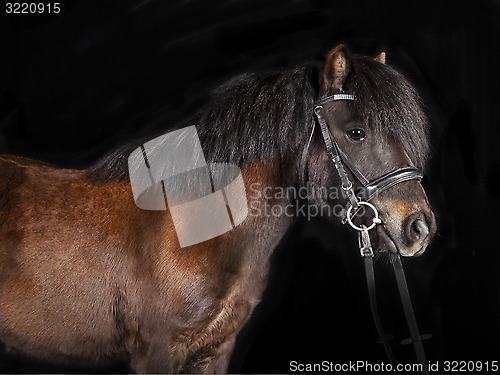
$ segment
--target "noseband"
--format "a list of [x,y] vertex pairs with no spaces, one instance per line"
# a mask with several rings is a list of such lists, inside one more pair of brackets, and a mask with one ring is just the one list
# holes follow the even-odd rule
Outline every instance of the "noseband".
[[[341,150],[330,131],[321,111],[323,105],[330,102],[345,100],[351,101],[356,100],[353,95],[340,93],[328,96],[319,100],[314,103],[314,113],[319,124],[327,152],[330,156],[340,178],[341,186],[348,200],[348,208],[342,211],[342,224],[348,222],[350,226],[358,232],[358,240],[361,255],[365,262],[365,270],[373,319],[379,336],[379,341],[383,346],[390,362],[395,370],[395,359],[389,344],[390,336],[384,333],[379,316],[377,307],[373,259],[374,254],[370,239],[369,231],[382,222],[379,218],[377,208],[369,202],[378,194],[400,183],[411,180],[421,181],[423,174],[419,169],[412,167],[399,168],[372,181],[368,180],[354,165]],[[413,342],[417,359],[422,367],[422,373],[429,374],[428,365],[422,343],[423,339],[431,337],[428,335],[420,335],[416,321],[400,257],[396,255],[391,258],[404,311],[411,337],[403,341]],[[308,153],[317,122],[313,119],[312,129],[302,153],[299,168],[299,177],[301,185],[306,186],[305,171]],[[368,227],[363,224],[359,226],[355,225],[352,220],[361,211],[361,205],[373,209],[374,215],[371,223]],[[344,164],[362,187],[361,193],[356,194],[352,183],[345,169]]]

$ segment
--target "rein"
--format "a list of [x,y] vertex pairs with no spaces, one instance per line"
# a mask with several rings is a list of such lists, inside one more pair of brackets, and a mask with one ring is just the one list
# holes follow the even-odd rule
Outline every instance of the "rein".
[[[421,171],[416,168],[410,167],[401,168],[388,173],[372,181],[368,180],[354,165],[341,150],[331,133],[327,124],[321,113],[322,106],[326,103],[343,100],[357,100],[354,95],[340,93],[328,96],[319,100],[314,103],[314,112],[316,117],[313,122],[311,131],[302,153],[299,168],[299,177],[301,184],[306,185],[305,171],[308,153],[316,127],[316,119],[319,124],[326,150],[336,169],[341,181],[341,187],[348,200],[348,208],[343,210],[341,219],[343,224],[347,223],[358,232],[358,242],[361,256],[364,260],[366,278],[372,315],[379,338],[379,342],[383,345],[386,354],[392,366],[396,369],[396,363],[394,355],[389,344],[390,336],[384,333],[378,310],[373,262],[374,253],[372,248],[369,231],[374,229],[376,225],[382,224],[375,206],[369,202],[376,195],[404,181],[413,180],[421,181],[423,175]],[[426,337],[422,337],[419,332],[400,256],[397,254],[392,257],[392,264],[397,282],[398,288],[411,338],[406,340],[413,343],[417,359],[422,368],[422,374],[429,374],[428,366],[422,341]],[[359,214],[363,206],[370,208],[374,214],[372,222],[368,227],[363,224],[358,226],[353,223],[353,218]],[[344,164],[361,185],[363,194],[355,194],[352,182],[346,172]]]

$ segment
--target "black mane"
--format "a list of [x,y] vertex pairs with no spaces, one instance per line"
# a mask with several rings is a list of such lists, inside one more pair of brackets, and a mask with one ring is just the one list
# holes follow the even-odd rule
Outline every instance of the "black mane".
[[[240,166],[254,162],[284,157],[286,153],[295,150],[304,143],[313,117],[313,104],[319,93],[318,78],[321,64],[316,63],[278,73],[264,74],[248,74],[236,77],[216,90],[210,103],[194,121],[182,126],[195,124],[208,162],[230,162]],[[348,103],[354,114],[363,120],[367,126],[383,132],[388,132],[403,146],[411,161],[418,167],[423,167],[428,151],[427,123],[420,99],[414,88],[404,77],[389,66],[377,63],[371,59],[354,56],[344,92],[356,95],[356,101]],[[118,148],[106,156],[90,169],[90,175],[99,178],[123,180],[128,179],[127,159],[131,152],[145,141],[137,141]]]
[[274,74],[262,75],[244,75],[230,81],[215,92],[213,103],[200,119],[197,126],[204,150],[209,160],[230,162],[240,165],[255,161],[263,161],[277,157],[282,158],[304,141],[305,135],[310,128],[313,111],[313,104],[317,91],[317,71],[311,65]]

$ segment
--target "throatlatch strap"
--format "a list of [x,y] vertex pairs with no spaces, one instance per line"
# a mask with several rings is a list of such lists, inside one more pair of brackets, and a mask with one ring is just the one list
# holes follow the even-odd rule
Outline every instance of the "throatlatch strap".
[[394,270],[401,299],[407,323],[418,362],[421,364],[423,369],[422,374],[429,374],[428,364],[422,342],[422,336],[420,335],[410,297],[408,288],[401,260],[399,255],[395,255],[392,259],[393,268]]
[[302,186],[306,186],[306,182],[305,171],[308,153],[313,137],[316,125],[314,120],[313,118],[312,128],[306,144],[303,150],[300,162],[299,169],[299,181]]

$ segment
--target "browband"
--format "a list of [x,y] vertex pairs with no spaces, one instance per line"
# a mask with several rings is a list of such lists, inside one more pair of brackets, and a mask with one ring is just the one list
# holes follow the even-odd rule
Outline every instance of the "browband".
[[314,103],[314,107],[319,106],[320,106],[329,102],[343,100],[355,100],[355,96],[350,94],[334,94],[318,100]]

